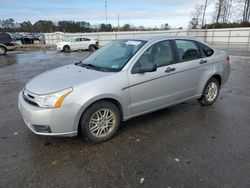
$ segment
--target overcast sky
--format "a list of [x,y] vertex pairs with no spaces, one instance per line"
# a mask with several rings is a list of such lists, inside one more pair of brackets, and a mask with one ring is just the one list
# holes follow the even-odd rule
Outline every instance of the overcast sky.
[[[11,17],[20,22],[29,20],[33,23],[39,20],[50,20],[54,21],[65,20],[87,21],[93,24],[105,23],[105,0],[32,0],[0,0],[0,19],[6,19]],[[161,24],[166,23],[173,27],[187,27],[190,19],[190,13],[195,5],[199,1],[195,0],[107,0],[108,8],[108,23],[110,23],[114,26],[117,26],[118,12],[120,16],[120,26],[127,23],[138,26],[142,25],[149,27],[160,26]]]

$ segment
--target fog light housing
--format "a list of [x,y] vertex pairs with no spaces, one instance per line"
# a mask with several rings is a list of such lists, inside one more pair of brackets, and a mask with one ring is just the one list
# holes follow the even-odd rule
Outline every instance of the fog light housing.
[[50,126],[44,125],[33,125],[34,128],[36,132],[43,133],[51,133],[51,131]]

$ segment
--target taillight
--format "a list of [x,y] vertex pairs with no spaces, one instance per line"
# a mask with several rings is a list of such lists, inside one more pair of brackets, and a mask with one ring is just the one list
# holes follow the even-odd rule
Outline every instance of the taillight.
[[10,46],[15,46],[16,45],[15,41],[11,41],[7,44]]
[[229,63],[230,63],[230,57],[228,55],[225,57],[225,61]]

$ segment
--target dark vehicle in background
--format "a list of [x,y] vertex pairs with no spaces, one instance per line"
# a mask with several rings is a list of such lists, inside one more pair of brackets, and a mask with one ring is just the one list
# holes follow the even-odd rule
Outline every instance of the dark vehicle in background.
[[1,33],[0,31],[0,55],[3,55],[7,53],[5,52],[16,49],[16,42],[12,39],[10,34],[6,33]]
[[20,32],[22,33],[12,33],[11,35],[13,40],[14,39],[16,41],[20,41],[22,45],[30,44],[34,44],[36,42],[34,41],[39,41],[40,44],[45,44],[45,38],[43,34],[41,33],[24,33]]
[[21,40],[23,37],[24,36],[19,33],[14,33],[12,34],[11,35],[12,39],[14,39],[16,41]]
[[26,44],[34,44],[34,38],[31,36],[26,36],[22,38],[21,37],[21,42],[23,45]]

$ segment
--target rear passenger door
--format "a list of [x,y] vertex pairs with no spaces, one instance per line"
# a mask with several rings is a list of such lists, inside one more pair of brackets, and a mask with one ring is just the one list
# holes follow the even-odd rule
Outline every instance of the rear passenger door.
[[202,53],[200,49],[200,47],[197,42],[192,40],[178,39],[179,40],[175,40],[175,43],[177,55],[178,59],[176,64],[172,65],[175,69],[175,84],[179,86],[176,90],[176,99],[180,100],[187,99],[192,97],[196,97],[200,96],[201,92],[201,89],[204,85],[204,78],[208,71],[207,63],[207,59],[203,59]]
[[82,46],[81,46],[83,50],[84,48],[84,50],[89,48],[90,40],[91,39],[83,38],[82,39],[82,44],[81,42]]

